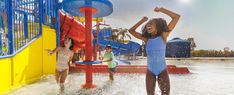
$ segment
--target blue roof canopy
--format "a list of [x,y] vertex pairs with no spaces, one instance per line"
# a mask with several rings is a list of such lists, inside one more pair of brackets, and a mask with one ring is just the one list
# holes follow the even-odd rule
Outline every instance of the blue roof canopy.
[[190,43],[190,41],[181,39],[182,38],[173,38],[173,39],[168,41],[168,43],[179,42],[183,42]]
[[107,0],[63,0],[62,4],[64,11],[68,12],[69,13],[74,16],[77,16],[84,17],[84,15],[81,11],[80,13],[80,8],[88,7],[95,8],[97,11],[98,12],[92,15],[94,16],[91,16],[96,18],[99,17],[104,17],[110,15],[113,11],[113,6],[111,2]]

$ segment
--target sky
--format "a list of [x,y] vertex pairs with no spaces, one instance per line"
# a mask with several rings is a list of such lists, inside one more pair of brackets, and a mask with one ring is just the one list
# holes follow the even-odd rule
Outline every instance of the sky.
[[[234,0],[110,0],[113,5],[113,13],[110,15],[104,18],[106,24],[110,24],[114,28],[125,28],[129,29],[144,16],[151,18],[158,18],[156,17],[165,18],[168,23],[172,20],[170,17],[162,13],[157,13],[152,10],[157,6],[166,8],[181,15],[181,17],[178,23],[175,28],[172,32],[168,39],[169,40],[175,37],[179,37],[183,39],[187,39],[189,37],[193,37],[197,46],[196,49],[217,50],[222,50],[226,47],[228,47],[232,50],[234,50],[234,29],[233,31],[234,23],[234,10],[233,12],[234,6]],[[131,39],[139,43],[142,42],[135,38]],[[141,32],[141,26],[136,30]]]

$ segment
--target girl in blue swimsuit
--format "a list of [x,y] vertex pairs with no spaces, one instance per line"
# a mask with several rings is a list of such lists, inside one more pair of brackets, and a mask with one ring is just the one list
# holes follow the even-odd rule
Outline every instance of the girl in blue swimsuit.
[[159,8],[157,7],[153,10],[156,12],[161,12],[171,17],[172,19],[168,25],[167,24],[165,20],[161,18],[155,18],[151,20],[149,20],[143,28],[142,33],[142,34],[139,33],[135,31],[139,26],[148,20],[148,18],[147,17],[143,17],[142,19],[131,28],[129,30],[130,34],[131,34],[135,37],[142,40],[146,43],[147,63],[146,83],[146,87],[147,95],[154,95],[155,93],[155,88],[156,80],[158,81],[160,90],[162,95],[169,95],[170,91],[170,82],[166,66],[165,56],[167,39],[169,35],[176,25],[180,17],[181,16],[177,14],[164,8]]

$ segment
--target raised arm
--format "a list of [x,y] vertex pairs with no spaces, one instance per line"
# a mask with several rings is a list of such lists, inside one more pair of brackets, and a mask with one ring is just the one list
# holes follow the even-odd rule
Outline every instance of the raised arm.
[[60,47],[57,48],[56,48],[53,50],[47,49],[49,55],[51,55],[59,51]]
[[169,31],[170,32],[164,32],[164,34],[167,38],[168,37],[170,33],[175,27],[180,17],[180,15],[171,11],[164,8],[159,8],[157,7],[153,10],[156,12],[161,12],[171,17],[172,19],[168,25]]
[[148,40],[146,38],[142,36],[143,35],[137,32],[136,31],[137,28],[142,24],[148,20],[148,18],[146,17],[144,17],[132,27],[129,29],[129,33],[135,37],[144,41],[145,42]]

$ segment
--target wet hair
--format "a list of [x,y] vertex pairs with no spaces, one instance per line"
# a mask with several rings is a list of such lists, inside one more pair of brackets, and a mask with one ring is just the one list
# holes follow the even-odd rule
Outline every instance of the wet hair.
[[71,50],[73,50],[74,44],[74,43],[73,39],[69,38],[71,39],[71,44],[69,48]]
[[147,25],[143,26],[142,32],[142,36],[148,38],[154,38],[162,35],[163,32],[169,32],[170,30],[168,28],[166,20],[165,20],[162,18],[155,18],[151,20],[156,24],[157,34],[155,35],[153,35],[147,32]]
[[2,46],[6,46],[6,44],[7,43],[3,42]]
[[108,49],[106,48],[111,49],[112,49],[111,45],[106,45],[105,49]]
[[[69,48],[71,50],[73,50],[74,44],[74,43],[73,39],[69,38],[64,39],[66,40],[67,39],[71,40],[71,44]],[[64,42],[62,47],[65,47],[65,40]]]

